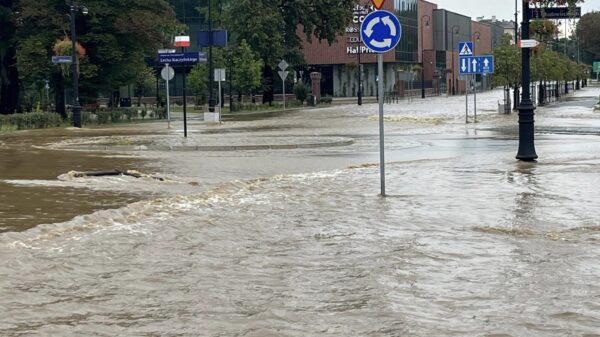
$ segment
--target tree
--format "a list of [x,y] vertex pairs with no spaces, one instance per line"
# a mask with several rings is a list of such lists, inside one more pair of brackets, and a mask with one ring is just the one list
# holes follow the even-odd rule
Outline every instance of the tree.
[[297,32],[302,32],[310,42],[314,36],[320,40],[326,40],[330,43],[334,42],[338,36],[342,35],[352,16],[352,9],[357,0],[284,0],[280,1],[264,0],[234,0],[225,10],[229,28],[240,40],[245,39],[263,62],[263,73],[265,88],[263,97],[267,97],[268,101],[272,101],[273,91],[272,85],[273,79],[273,69],[280,59],[284,58],[289,62],[296,65],[303,62],[301,55],[301,38]]
[[198,102],[202,104],[206,101],[207,83],[208,72],[206,63],[199,63],[194,66],[191,70],[187,78],[188,80],[188,85],[189,89],[193,92],[195,96],[200,96],[201,98]]
[[18,70],[16,66],[16,31],[19,18],[15,15],[19,4],[17,0],[2,0],[0,3],[0,92],[0,114],[10,114],[15,112],[18,107],[18,100],[20,95],[19,78]]
[[235,71],[234,84],[241,93],[247,93],[251,94],[254,90],[260,87],[261,83],[261,75],[262,61],[255,56],[246,40],[242,40],[240,44],[236,49],[234,55]]
[[577,25],[577,36],[580,36],[581,45],[584,49],[595,54],[596,57],[600,58],[600,12],[592,12],[586,14],[582,16]]
[[[87,17],[78,11],[75,18],[75,24],[79,42],[87,51],[87,57],[81,60],[80,69],[80,82],[82,101],[87,97],[95,98],[99,92],[111,92],[121,86],[134,83],[139,70],[145,66],[144,55],[155,55],[157,48],[167,45],[174,33],[179,31],[181,26],[176,20],[172,9],[165,0],[134,0],[120,1],[86,0],[85,4],[89,11]],[[1,73],[11,75],[6,77],[1,82],[0,113],[9,113],[14,111],[14,104],[5,101],[18,96],[18,87],[29,87],[43,79],[50,79],[57,95],[62,95],[62,79],[59,68],[50,62],[56,40],[70,36],[69,1],[61,0],[0,0],[0,55],[2,66]],[[12,79],[17,74],[16,88]],[[13,90],[9,91],[4,87],[10,85]],[[14,48],[14,57],[10,54]],[[58,109],[63,104],[57,104]],[[14,72],[9,74],[7,70]]]
[[144,66],[138,70],[134,79],[134,83],[135,93],[138,98],[137,106],[141,106],[142,97],[146,96],[146,93],[151,92],[154,86],[156,79],[155,75],[154,70],[146,65],[142,65]]
[[516,89],[515,90],[515,97],[514,102],[516,108],[517,105],[517,95],[518,97],[517,88],[519,87],[521,79],[521,56],[520,49],[515,45],[511,43],[512,37],[508,34],[504,34],[501,39],[501,43],[492,51],[495,59],[495,71],[492,82],[495,87],[499,85]]

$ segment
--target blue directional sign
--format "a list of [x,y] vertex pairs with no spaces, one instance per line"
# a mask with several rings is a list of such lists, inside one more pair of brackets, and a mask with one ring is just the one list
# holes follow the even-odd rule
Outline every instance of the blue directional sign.
[[167,63],[171,64],[182,63],[197,63],[206,62],[207,58],[205,53],[197,52],[188,52],[184,53],[158,53],[159,59],[159,63],[165,64]]
[[365,46],[377,53],[384,53],[393,49],[394,49],[400,40],[402,31],[400,22],[393,13],[383,10],[377,10],[367,15],[361,25],[361,37]]
[[494,73],[494,57],[491,55],[484,55],[480,56],[459,56],[459,75],[480,74],[490,74]]
[[459,42],[458,46],[459,56],[472,56],[473,54],[473,43],[472,41],[469,41],[465,42]]

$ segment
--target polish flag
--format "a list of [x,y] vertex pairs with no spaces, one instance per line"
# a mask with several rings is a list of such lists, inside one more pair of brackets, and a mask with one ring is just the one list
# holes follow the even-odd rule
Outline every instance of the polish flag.
[[175,47],[190,47],[190,36],[175,36]]

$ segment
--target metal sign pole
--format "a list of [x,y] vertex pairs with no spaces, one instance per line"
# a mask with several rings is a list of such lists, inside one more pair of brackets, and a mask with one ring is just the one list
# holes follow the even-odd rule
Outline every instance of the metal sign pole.
[[386,197],[385,188],[385,165],[384,142],[384,110],[383,93],[384,87],[383,83],[384,81],[383,60],[383,56],[382,52],[377,54],[378,68],[378,88],[379,114],[379,120],[380,142],[380,168],[381,190],[381,196]]
[[170,82],[169,77],[169,63],[166,63],[167,72],[166,89],[166,105],[168,121],[168,127],[170,130],[171,126],[170,105],[170,101],[169,82]]
[[467,124],[469,123],[468,118],[468,94],[469,80],[469,76],[467,75],[465,75],[465,100],[466,108],[465,119]]
[[285,79],[282,79],[283,96],[283,108],[285,111],[286,107],[286,103],[285,86]]
[[474,96],[474,123],[478,122],[477,121],[476,119],[477,117],[477,98],[476,93],[477,95],[477,86],[476,75],[473,75]]

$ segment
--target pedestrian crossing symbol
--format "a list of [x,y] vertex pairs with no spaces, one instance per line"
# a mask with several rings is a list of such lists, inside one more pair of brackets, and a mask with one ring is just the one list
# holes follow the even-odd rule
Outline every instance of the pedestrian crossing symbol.
[[461,56],[472,56],[473,54],[473,42],[471,41],[467,42],[459,42],[458,48],[460,57]]

